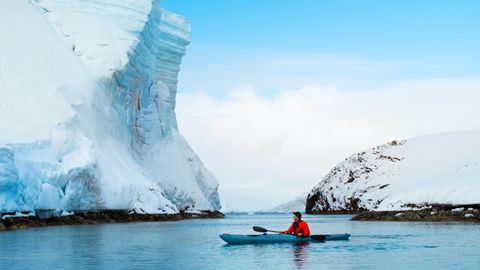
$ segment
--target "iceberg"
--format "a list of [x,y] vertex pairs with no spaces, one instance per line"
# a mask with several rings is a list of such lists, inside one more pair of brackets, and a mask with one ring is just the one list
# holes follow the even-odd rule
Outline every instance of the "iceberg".
[[[68,211],[108,209],[127,209],[140,213],[175,213],[181,211],[218,210],[221,206],[218,194],[218,182],[206,168],[179,132],[175,112],[178,75],[182,58],[190,41],[190,22],[186,18],[161,8],[160,1],[117,1],[101,0],[85,1],[38,0],[34,1],[7,1],[0,3],[0,31],[3,35],[0,44],[0,111],[2,128],[0,136],[0,212],[51,210]],[[11,28],[15,29],[15,35],[7,35]]]

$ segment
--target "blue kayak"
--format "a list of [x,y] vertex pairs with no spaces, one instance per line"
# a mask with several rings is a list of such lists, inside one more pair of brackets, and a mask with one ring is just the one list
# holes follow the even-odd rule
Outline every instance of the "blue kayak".
[[308,237],[299,237],[295,235],[289,234],[265,234],[247,235],[221,234],[223,235],[218,236],[223,240],[229,244],[250,244],[273,243],[292,243],[315,242],[329,241],[344,240],[348,240],[351,235],[346,233],[344,234],[316,235],[312,235]]

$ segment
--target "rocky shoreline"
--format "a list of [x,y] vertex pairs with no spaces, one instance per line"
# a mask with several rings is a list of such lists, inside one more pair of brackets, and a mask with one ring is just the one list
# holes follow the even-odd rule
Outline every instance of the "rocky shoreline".
[[218,211],[201,211],[197,213],[183,212],[175,214],[145,214],[131,213],[127,210],[102,210],[100,211],[88,211],[76,212],[70,215],[54,216],[42,219],[38,215],[13,217],[9,216],[2,217],[0,220],[0,231],[7,230],[25,229],[26,228],[51,226],[68,225],[97,224],[117,223],[140,222],[179,221],[177,220],[212,218],[223,218],[224,214]]
[[406,221],[429,222],[448,222],[452,221],[463,222],[480,222],[480,204],[471,204],[469,205],[432,205],[424,206],[418,209],[407,210],[403,211],[370,211],[360,213],[351,218],[355,221]]
[[360,214],[365,213],[365,210],[314,210],[316,211],[312,211],[306,212],[306,214],[317,215],[356,215]]

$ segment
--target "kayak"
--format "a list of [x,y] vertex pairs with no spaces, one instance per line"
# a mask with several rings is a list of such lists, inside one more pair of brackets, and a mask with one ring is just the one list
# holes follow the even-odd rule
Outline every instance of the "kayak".
[[351,235],[346,233],[344,234],[316,235],[312,235],[308,237],[299,237],[295,235],[289,234],[265,234],[247,235],[221,234],[219,237],[223,240],[229,244],[250,244],[273,243],[293,243],[316,242],[329,241],[344,240],[348,240]]

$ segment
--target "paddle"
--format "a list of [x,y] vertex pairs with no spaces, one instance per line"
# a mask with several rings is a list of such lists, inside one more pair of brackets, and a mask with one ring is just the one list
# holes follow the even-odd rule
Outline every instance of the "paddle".
[[[253,226],[253,230],[257,232],[261,232],[263,233],[267,232],[284,233],[281,231],[275,231],[266,229],[262,227],[257,226]],[[325,241],[326,237],[326,235],[310,235],[309,237],[314,240],[317,241]]]
[[253,226],[253,230],[257,232],[264,232],[262,233],[268,232],[283,233],[282,231],[275,231],[266,229],[262,227],[257,226]]

